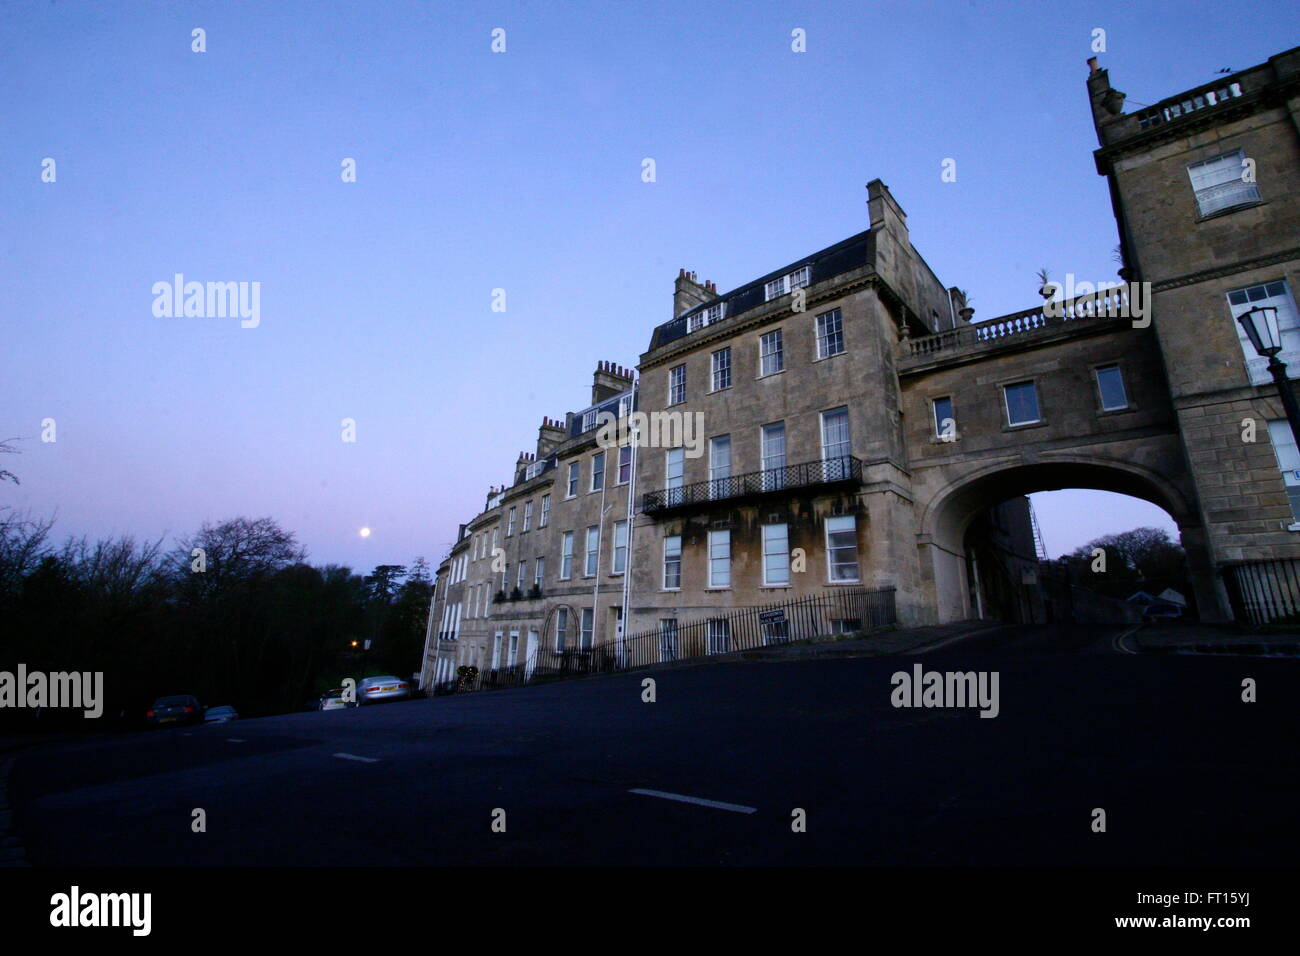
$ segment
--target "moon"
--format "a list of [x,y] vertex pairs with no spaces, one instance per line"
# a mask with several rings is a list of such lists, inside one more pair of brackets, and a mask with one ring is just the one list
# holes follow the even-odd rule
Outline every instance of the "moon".
[[359,534],[362,538],[366,538],[370,536],[372,530],[368,527],[362,527],[359,532]]

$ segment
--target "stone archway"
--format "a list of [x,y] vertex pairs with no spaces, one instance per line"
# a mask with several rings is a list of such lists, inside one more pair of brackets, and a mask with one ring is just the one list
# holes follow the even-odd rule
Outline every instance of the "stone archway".
[[968,579],[966,533],[977,516],[1007,499],[1036,492],[1074,488],[1114,492],[1150,501],[1170,515],[1178,527],[1196,597],[1204,620],[1227,619],[1226,597],[1216,581],[1205,534],[1190,489],[1143,465],[1107,456],[1046,453],[1029,460],[1022,456],[1009,460],[946,466],[942,480],[924,502],[918,501],[918,543],[922,580],[929,594],[925,596],[941,624],[974,616],[969,597],[972,582]]

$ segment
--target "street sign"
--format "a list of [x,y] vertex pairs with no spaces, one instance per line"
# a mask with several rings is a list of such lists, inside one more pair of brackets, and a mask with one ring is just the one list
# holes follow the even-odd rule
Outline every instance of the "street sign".
[[787,621],[784,608],[776,609],[759,612],[759,623],[763,625],[780,624]]

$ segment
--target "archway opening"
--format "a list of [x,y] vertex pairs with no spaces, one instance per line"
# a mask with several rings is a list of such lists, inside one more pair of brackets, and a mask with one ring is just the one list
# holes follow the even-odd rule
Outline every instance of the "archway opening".
[[955,482],[933,502],[926,515],[939,621],[975,618],[1015,623],[1090,623],[1197,618],[1208,594],[1211,605],[1216,598],[1202,531],[1177,487],[1131,463],[1056,461],[986,469]]

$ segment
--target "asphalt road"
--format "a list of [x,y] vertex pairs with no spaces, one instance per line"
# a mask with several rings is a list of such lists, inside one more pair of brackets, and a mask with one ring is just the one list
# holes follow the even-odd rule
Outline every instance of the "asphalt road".
[[[13,767],[9,790],[28,857],[37,866],[207,865],[468,864],[1283,865],[1300,851],[1296,717],[1300,672],[1293,660],[1127,654],[1114,644],[1118,630],[1094,626],[1067,632],[1011,627],[917,657],[717,664],[567,682],[538,687],[100,738],[21,752]],[[908,709],[891,706],[891,675],[919,661],[927,670],[999,672],[999,715],[987,720],[974,709]],[[1257,680],[1258,703],[1241,702],[1241,681]],[[640,789],[731,805],[717,806],[631,792]],[[656,680],[656,703],[641,701],[644,678]],[[191,831],[193,809],[206,811],[206,833]],[[1106,833],[1092,832],[1094,807],[1106,811]],[[806,832],[792,832],[795,808],[806,812]],[[504,811],[505,833],[492,830],[496,810]]]

